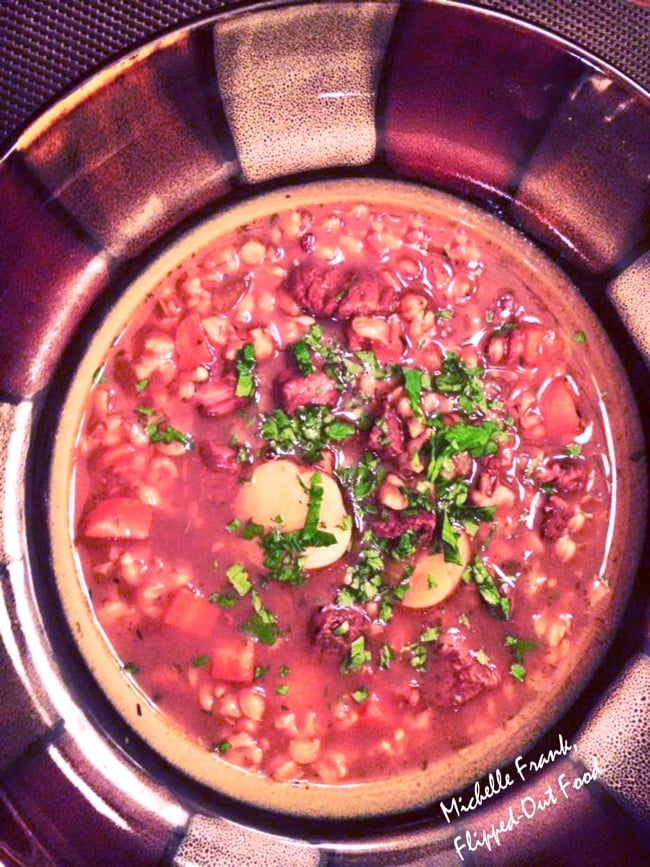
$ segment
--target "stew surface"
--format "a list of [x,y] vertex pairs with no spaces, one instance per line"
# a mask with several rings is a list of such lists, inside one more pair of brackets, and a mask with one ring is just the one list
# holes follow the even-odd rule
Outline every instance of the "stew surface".
[[610,594],[613,576],[603,574],[611,534],[613,464],[602,400],[589,370],[590,334],[580,329],[566,333],[547,305],[545,278],[525,258],[514,258],[498,238],[445,214],[361,201],[343,201],[276,212],[230,232],[182,262],[160,284],[112,347],[90,390],[75,457],[74,499],[77,553],[97,618],[128,675],[157,706],[219,758],[278,781],[357,782],[419,769],[487,736],[555,684]]

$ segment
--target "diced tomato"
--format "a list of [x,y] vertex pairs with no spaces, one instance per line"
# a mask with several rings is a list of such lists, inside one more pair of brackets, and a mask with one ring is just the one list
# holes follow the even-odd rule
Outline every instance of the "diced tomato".
[[149,537],[152,519],[152,507],[137,499],[125,497],[115,497],[98,502],[89,513],[83,523],[83,533],[86,537],[101,539],[126,539],[143,540]]
[[202,329],[200,318],[198,313],[194,311],[184,318],[178,325],[175,340],[175,345],[178,356],[178,365],[180,369],[190,369],[208,363],[212,360],[209,346]]
[[187,586],[182,586],[174,595],[164,617],[164,623],[184,633],[189,634],[201,639],[213,639],[220,615],[219,606],[210,602],[206,597],[195,592]]
[[214,643],[211,656],[211,674],[215,679],[243,683],[252,683],[254,676],[255,655],[253,642],[241,639],[222,636]]
[[563,377],[554,377],[541,391],[538,398],[539,408],[547,435],[564,443],[571,441],[579,431],[580,425],[580,420],[575,403],[574,396],[567,380]]

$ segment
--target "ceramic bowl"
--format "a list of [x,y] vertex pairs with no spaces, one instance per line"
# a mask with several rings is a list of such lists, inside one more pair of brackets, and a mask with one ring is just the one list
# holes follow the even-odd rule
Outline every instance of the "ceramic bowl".
[[[2,561],[2,626],[6,736],[1,752],[9,803],[37,823],[44,848],[76,863],[96,861],[97,841],[110,840],[108,863],[154,863],[161,853],[178,865],[243,857],[242,863],[278,863],[288,852],[310,865],[329,852],[335,863],[410,863],[453,850],[456,837],[487,830],[514,802],[541,804],[548,775],[583,779],[597,761],[600,778],[577,788],[572,816],[603,817],[602,790],[635,822],[649,812],[647,792],[639,785],[648,727],[646,605],[642,579],[648,562],[641,457],[635,511],[642,560],[622,558],[627,587],[610,621],[619,631],[589,645],[564,700],[552,707],[553,726],[538,720],[509,753],[498,749],[450,773],[451,787],[433,788],[424,798],[374,792],[366,802],[347,792],[342,802],[301,799],[224,777],[223,785],[186,766],[177,742],[139,725],[110,687],[90,623],[60,597],[62,567],[49,531],[67,522],[53,465],[62,407],[86,350],[108,311],[125,303],[126,290],[213,213],[280,187],[326,178],[398,179],[451,193],[511,225],[537,245],[577,286],[611,340],[618,360],[629,378],[633,399],[643,410],[650,345],[647,293],[649,273],[650,97],[628,79],[559,39],[486,10],[448,2],[271,3],[224,13],[163,37],[106,69],[66,97],[25,131],[0,165],[4,206],[0,239],[0,278],[5,304],[0,343],[3,474]],[[559,735],[573,748],[501,799],[493,793],[459,822],[446,822],[437,797],[488,784],[483,776],[522,750],[539,757],[557,744]],[[532,809],[538,816],[509,831],[495,859],[531,853],[535,835],[565,834],[568,811]],[[61,793],[52,804],[32,797],[36,783]],[[633,846],[630,836],[613,831],[617,847]],[[79,816],[79,827],[64,830],[71,809]]]

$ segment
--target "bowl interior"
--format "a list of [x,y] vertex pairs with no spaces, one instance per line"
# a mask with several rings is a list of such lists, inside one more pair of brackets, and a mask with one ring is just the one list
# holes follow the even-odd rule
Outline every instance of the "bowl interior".
[[[484,211],[461,201],[419,185],[390,181],[352,178],[280,188],[218,212],[185,235],[150,263],[110,309],[79,364],[60,415],[50,481],[51,521],[55,575],[68,622],[89,667],[112,703],[142,737],[172,765],[211,788],[263,808],[322,819],[351,818],[414,810],[448,795],[524,753],[559,718],[597,666],[619,622],[630,591],[642,543],[637,517],[645,513],[644,487],[628,484],[629,457],[643,448],[640,425],[622,366],[596,317],[563,273],[527,240]],[[608,415],[610,452],[605,460],[619,468],[613,487],[613,506],[609,521],[602,574],[611,575],[614,592],[593,613],[593,621],[571,653],[555,660],[548,672],[554,688],[548,689],[548,680],[536,687],[534,697],[516,714],[503,719],[495,732],[441,760],[430,762],[427,770],[400,774],[386,781],[333,786],[304,782],[284,784],[230,765],[193,740],[178,724],[167,718],[129,677],[96,618],[73,543],[70,522],[74,468],[72,457],[94,371],[100,369],[112,344],[168,273],[213,239],[264,216],[292,208],[299,210],[320,203],[351,201],[386,204],[442,215],[463,223],[498,245],[504,255],[520,263],[537,282],[542,302],[569,334],[587,332],[594,352],[588,375],[599,383],[599,394],[617,394],[617,411]]]
[[[107,739],[114,762],[135,755],[129,766],[149,793],[162,781],[172,807],[190,803],[219,816],[225,811],[222,793],[231,794],[234,816],[243,802],[288,814],[340,818],[397,812],[451,792],[513,757],[507,738],[525,747],[529,740],[522,720],[428,780],[405,779],[391,789],[339,789],[334,795],[305,787],[284,790],[224,767],[207,771],[202,755],[128,682],[93,618],[70,546],[70,490],[57,480],[68,479],[83,394],[107,347],[156,280],[188,250],[201,245],[233,208],[267,208],[265,194],[279,187],[297,197],[301,182],[341,179],[396,181],[450,194],[476,207],[471,219],[493,215],[522,234],[544,253],[543,267],[579,288],[598,336],[593,360],[611,395],[623,388],[642,409],[650,347],[650,316],[646,299],[650,261],[648,232],[650,97],[634,83],[580,49],[541,30],[464,3],[444,2],[270,3],[225,12],[172,33],[124,57],[75,90],[26,129],[0,166],[0,187],[10,219],[0,237],[0,276],[6,305],[0,328],[0,382],[7,453],[28,455],[20,478],[5,468],[8,496],[1,535],[8,564],[26,563],[27,579],[12,572],[6,605],[36,666],[15,679],[16,706],[28,705],[24,742],[49,743],[51,720],[63,718],[82,743],[89,728]],[[626,661],[618,657],[579,698],[619,620],[631,582],[643,580],[634,563],[647,539],[644,486],[631,484],[612,523],[612,555],[620,554],[622,580],[604,631],[589,638],[560,695],[539,696],[534,727],[538,733],[569,703],[576,701],[575,731]],[[643,436],[625,400],[619,417],[613,411],[615,448],[643,450]],[[110,704],[180,773],[164,768],[146,751],[125,745]],[[104,774],[98,786],[106,803],[121,805],[125,795],[119,784]],[[633,544],[620,552],[618,529],[633,515]],[[85,768],[88,756],[67,744],[71,767]],[[617,648],[626,658],[643,649],[643,637]],[[180,822],[152,816],[170,836]],[[636,637],[642,615],[627,608]],[[97,681],[108,698],[88,699]],[[558,299],[564,316],[573,317],[573,304]],[[66,621],[62,621],[52,588],[60,595]],[[254,813],[248,824],[264,823],[264,814]],[[51,531],[52,547],[42,539],[45,525]],[[188,777],[207,785],[197,794]],[[80,649],[92,676],[77,662]],[[525,243],[527,257],[539,255]]]

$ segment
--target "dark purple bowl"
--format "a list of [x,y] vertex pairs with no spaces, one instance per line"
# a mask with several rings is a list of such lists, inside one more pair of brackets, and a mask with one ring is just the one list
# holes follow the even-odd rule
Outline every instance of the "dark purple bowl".
[[[157,252],[213,210],[283,183],[326,177],[378,177],[411,180],[464,197],[522,231],[568,273],[600,318],[623,362],[646,424],[650,349],[650,96],[625,77],[561,39],[484,9],[447,2],[323,2],[290,4],[270,3],[215,16],[168,35],[116,63],[73,92],[25,130],[0,165],[0,290],[5,304],[0,329],[2,478],[0,648],[3,706],[0,745],[0,852],[18,864],[221,864],[374,865],[459,863],[458,846],[473,864],[641,863],[650,813],[648,696],[650,680],[647,597],[648,546],[624,620],[606,659],[564,718],[535,747],[536,756],[557,745],[559,732],[574,747],[513,792],[494,794],[460,820],[447,822],[437,803],[420,812],[360,823],[301,821],[244,806],[192,782],[165,763],[116,715],[81,658],[55,591],[47,532],[50,445],[65,389],[85,344],[107,307]],[[541,807],[552,780],[582,778],[597,757],[599,776],[572,792],[570,804]],[[483,835],[509,820],[511,806],[525,803],[530,813],[487,842]]]

